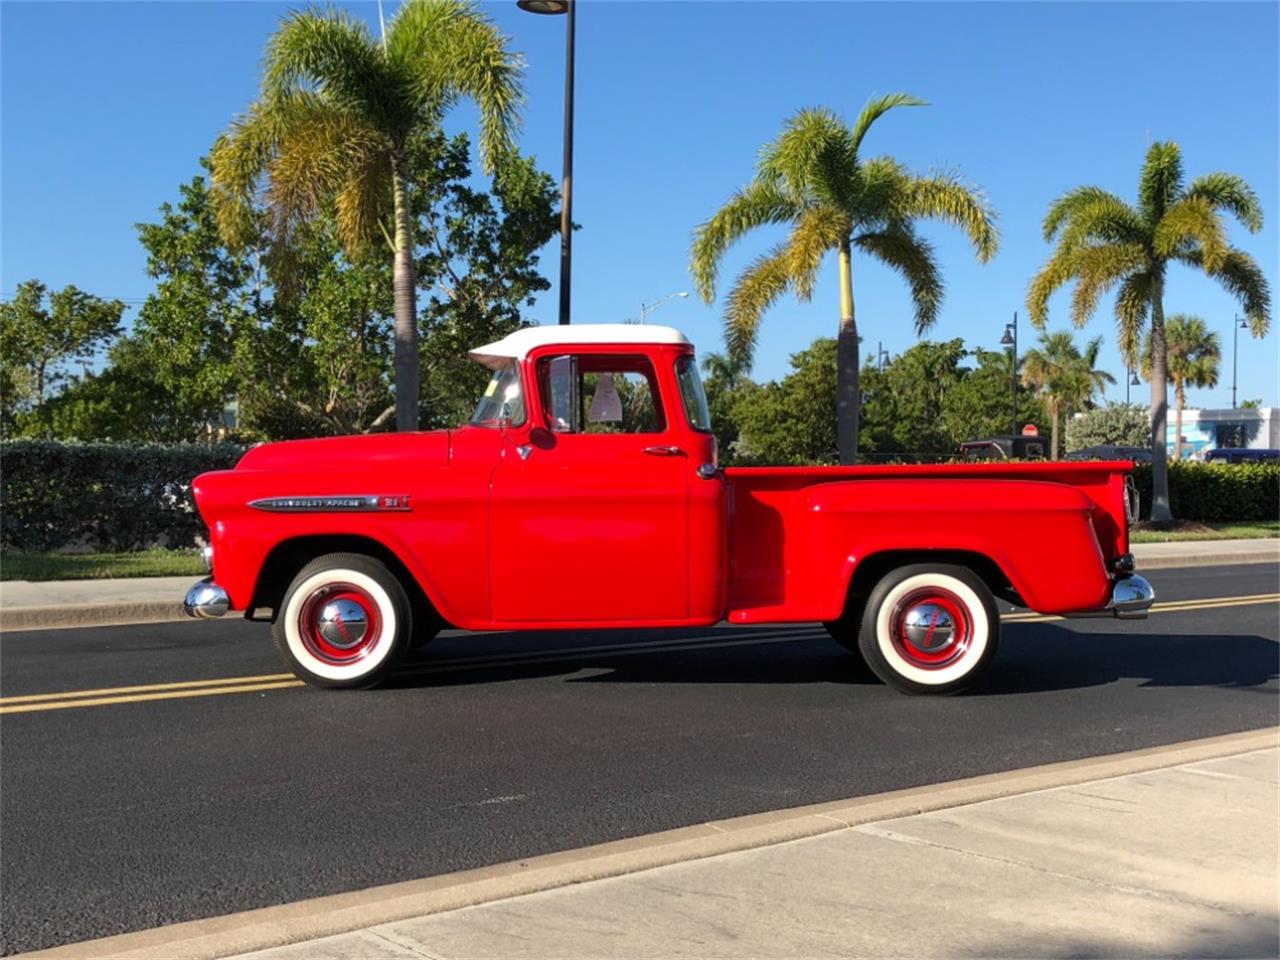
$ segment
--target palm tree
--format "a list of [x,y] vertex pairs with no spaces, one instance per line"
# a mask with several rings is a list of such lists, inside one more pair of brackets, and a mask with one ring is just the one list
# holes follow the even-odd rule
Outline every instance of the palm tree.
[[1106,384],[1116,382],[1110,374],[1095,367],[1102,342],[1101,336],[1090,341],[1083,353],[1076,347],[1071,332],[1060,331],[1041,333],[1038,347],[1028,350],[1023,360],[1022,378],[1024,385],[1030,388],[1041,398],[1051,419],[1051,458],[1057,460],[1059,452],[1059,425],[1061,416],[1076,408],[1088,405],[1095,394]]
[[1026,301],[1033,324],[1042,328],[1047,321],[1049,297],[1062,286],[1076,280],[1071,313],[1074,324],[1084,326],[1094,311],[1101,295],[1118,285],[1115,312],[1122,355],[1129,366],[1136,366],[1144,328],[1149,324],[1152,347],[1151,399],[1153,474],[1152,521],[1171,521],[1166,456],[1168,354],[1163,307],[1164,280],[1171,261],[1203,270],[1241,302],[1253,336],[1263,337],[1270,325],[1270,288],[1258,264],[1246,253],[1228,244],[1220,214],[1234,215],[1251,233],[1260,230],[1263,216],[1256,195],[1242,178],[1228,173],[1210,173],[1185,186],[1180,151],[1174,142],[1155,142],[1149,149],[1141,171],[1136,208],[1100,188],[1088,186],[1071,189],[1051,205],[1042,226],[1046,242],[1059,237],[1055,252],[1031,282]]
[[[1178,313],[1166,318],[1167,376],[1175,391],[1175,460],[1180,460],[1182,453],[1182,427],[1187,387],[1208,388],[1216,386],[1221,352],[1219,334],[1210,331],[1201,317]],[[1144,377],[1150,377],[1152,368],[1152,337],[1148,335],[1143,348],[1142,371]]]
[[852,251],[854,246],[899,272],[911,288],[917,334],[927,330],[936,320],[944,289],[931,245],[915,233],[914,220],[935,217],[966,231],[980,261],[990,260],[998,245],[995,216],[982,197],[950,174],[917,177],[889,157],[862,159],[858,154],[871,124],[894,107],[924,105],[922,100],[900,93],[870,100],[851,128],[827,108],[804,109],[786,121],[778,138],[763,148],[753,182],[735,193],[713,217],[695,229],[690,270],[705,302],[714,301],[718,267],[728,248],[755,227],[786,223],[791,229],[787,240],[753,262],[740,276],[727,297],[724,320],[728,353],[749,365],[762,315],[790,287],[801,301],[810,301],[820,266],[826,254],[835,250],[839,259],[840,313],[837,353],[837,415],[840,461],[851,464],[857,456],[859,416],[859,339],[855,321],[852,282]]
[[719,352],[709,352],[703,356],[701,364],[703,372],[711,379],[721,381],[730,388],[735,387],[740,377],[749,372],[749,365],[740,358],[735,358]]
[[480,145],[483,167],[489,173],[510,148],[521,102],[520,59],[507,50],[505,36],[468,0],[405,0],[378,42],[362,21],[327,7],[291,13],[267,44],[260,97],[215,145],[211,156],[220,230],[229,243],[255,243],[252,209],[259,191],[270,213],[267,244],[282,273],[287,273],[291,241],[300,227],[321,210],[333,209],[345,249],[352,254],[366,249],[380,234],[393,256],[395,335],[396,420],[399,431],[418,428],[419,370],[414,267],[415,231],[408,198],[411,176],[407,150],[413,133],[438,127],[446,111],[463,97],[476,102],[480,112]]

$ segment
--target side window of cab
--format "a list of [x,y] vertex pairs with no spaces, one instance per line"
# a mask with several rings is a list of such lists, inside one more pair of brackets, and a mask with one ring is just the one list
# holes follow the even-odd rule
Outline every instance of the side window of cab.
[[666,431],[667,421],[653,365],[648,357],[640,355],[584,354],[566,354],[538,359],[536,369],[543,415],[547,428],[557,434],[659,434]]

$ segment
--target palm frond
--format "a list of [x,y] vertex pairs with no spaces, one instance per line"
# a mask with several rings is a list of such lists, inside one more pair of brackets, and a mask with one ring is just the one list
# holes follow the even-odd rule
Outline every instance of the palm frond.
[[763,313],[785,292],[790,280],[785,247],[780,245],[757,259],[741,274],[727,298],[724,319],[726,347],[730,358],[744,367],[750,367]]
[[1143,243],[1147,241],[1150,231],[1137,212],[1117,198],[1108,195],[1078,202],[1069,213],[1059,239],[1059,247],[1064,248],[1101,243]]
[[714,300],[719,264],[725,252],[746,233],[759,226],[786,222],[799,215],[800,209],[791,196],[774,184],[760,181],[755,181],[733,195],[713,217],[695,229],[691,252],[690,271],[700,296],[708,304]]
[[899,92],[871,99],[863,108],[853,125],[849,137],[849,142],[855,155],[860,149],[863,139],[874,122],[890,110],[898,107],[927,106],[927,102],[909,94]]
[[1228,248],[1225,232],[1217,213],[1209,202],[1202,198],[1184,198],[1170,206],[1156,226],[1153,237],[1153,246],[1156,253],[1163,257],[1170,257],[1192,245],[1198,245],[1206,271],[1211,273],[1220,266]]
[[855,221],[864,224],[885,224],[905,219],[915,177],[901,164],[889,156],[879,156],[860,162],[856,171],[857,187],[857,200],[850,211]]
[[1156,225],[1162,218],[1166,210],[1178,199],[1183,187],[1183,172],[1180,148],[1173,141],[1156,141],[1149,148],[1140,174],[1139,191],[1139,209],[1149,224]]
[[403,92],[386,63],[365,22],[344,11],[317,8],[290,13],[269,41],[264,58],[262,99],[268,101],[286,98],[300,91],[315,91],[335,105],[370,116],[385,131],[407,122],[412,106],[403,102]]
[[1189,199],[1203,200],[1216,209],[1230,213],[1252,233],[1256,233],[1262,228],[1263,220],[1262,209],[1256,194],[1244,179],[1236,175],[1223,172],[1215,172],[1200,177],[1193,181],[1184,196]]
[[[1262,270],[1248,253],[1230,246],[1217,269],[1206,272],[1220,283],[1240,303],[1253,336],[1259,338],[1266,335],[1270,327],[1271,302],[1269,284]],[[1176,258],[1191,266],[1203,268],[1205,263],[1200,251],[1191,251]]]
[[1042,329],[1047,322],[1048,301],[1057,290],[1071,281],[1076,274],[1078,262],[1083,251],[1079,248],[1056,251],[1034,276],[1029,284],[1026,302],[1029,317],[1033,326]]
[[1145,247],[1139,244],[1108,244],[1100,246],[1081,248],[1075,265],[1076,287],[1072,300],[1071,319],[1077,327],[1085,326],[1095,310],[1101,296],[1132,273],[1144,271],[1150,266]]
[[1078,210],[1096,203],[1103,203],[1121,206],[1128,206],[1114,194],[1093,186],[1083,186],[1069,191],[1051,203],[1042,225],[1043,236],[1046,242],[1050,242],[1064,223],[1068,222]]
[[957,176],[945,173],[923,178],[915,178],[911,181],[905,213],[909,216],[937,219],[962,229],[967,234],[980,262],[988,262],[996,253],[999,243],[999,234],[995,224],[997,215],[979,190],[962,182]]
[[1114,310],[1120,352],[1129,367],[1136,367],[1143,332],[1150,311],[1151,289],[1151,274],[1144,272],[1136,272],[1125,278],[1117,293]]
[[797,296],[801,300],[806,302],[811,299],[818,271],[825,254],[837,248],[841,242],[849,238],[850,228],[847,217],[842,211],[830,205],[824,204],[808,208],[800,215],[786,245],[787,270]]
[[908,228],[899,227],[860,235],[853,240],[857,246],[898,272],[910,285],[915,312],[915,328],[918,336],[935,324],[944,294],[944,286],[931,245]]
[[379,226],[389,220],[393,212],[392,195],[392,162],[387,150],[378,149],[382,144],[372,144],[373,149],[362,149],[358,142],[352,142],[353,154],[350,160],[345,181],[338,190],[335,203],[335,217],[344,247],[351,255],[367,247],[380,234]]
[[415,108],[439,116],[462,97],[472,99],[480,109],[480,153],[484,170],[492,172],[502,157],[510,152],[521,123],[523,58],[509,50],[509,39],[470,0],[409,0],[398,11],[388,31],[388,59],[403,73],[412,78]]
[[757,177],[761,180],[781,185],[796,197],[810,197],[814,192],[815,181],[822,173],[822,160],[834,147],[847,142],[848,129],[833,110],[823,107],[802,109],[785,121],[782,131],[776,139],[766,144],[761,150],[757,165]]

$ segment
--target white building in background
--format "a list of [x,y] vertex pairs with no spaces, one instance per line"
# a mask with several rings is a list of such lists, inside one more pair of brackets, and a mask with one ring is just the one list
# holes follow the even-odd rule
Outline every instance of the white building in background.
[[[1183,439],[1183,457],[1202,458],[1205,450],[1231,447],[1280,449],[1280,408],[1272,407],[1229,409],[1187,409],[1183,411],[1182,435]],[[1172,456],[1176,438],[1175,411],[1171,403],[1169,410],[1167,432],[1168,450]]]

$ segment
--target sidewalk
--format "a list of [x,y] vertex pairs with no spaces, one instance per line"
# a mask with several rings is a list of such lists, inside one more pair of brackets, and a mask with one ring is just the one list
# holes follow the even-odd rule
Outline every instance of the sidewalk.
[[240,960],[314,960],[320,958],[787,957],[1039,957],[1048,956],[1275,957],[1280,949],[1280,849],[1277,842],[1277,777],[1280,749],[1273,748],[863,825],[798,840],[561,888],[238,956]]
[[[18,581],[0,582],[0,630],[183,620],[181,603],[186,591],[199,577],[178,577],[38,582]],[[1280,539],[1244,539],[1233,540],[1140,544],[1132,545],[1138,571],[1175,567],[1258,562],[1280,562]]]

